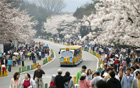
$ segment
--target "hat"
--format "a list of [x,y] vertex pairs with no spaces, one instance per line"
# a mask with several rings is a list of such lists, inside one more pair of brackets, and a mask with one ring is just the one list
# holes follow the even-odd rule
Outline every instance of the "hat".
[[58,72],[62,73],[62,70],[60,69],[58,69]]
[[99,71],[94,71],[93,75],[99,73]]
[[115,57],[119,57],[116,53],[115,56]]
[[103,75],[104,77],[108,75],[108,73],[106,71]]
[[86,74],[84,73],[83,72],[81,76],[86,77]]

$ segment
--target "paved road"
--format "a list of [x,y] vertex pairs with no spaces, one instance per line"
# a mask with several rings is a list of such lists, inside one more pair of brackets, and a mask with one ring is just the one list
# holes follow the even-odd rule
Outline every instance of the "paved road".
[[[58,53],[60,48],[65,47],[64,45],[56,44],[51,42],[45,41],[47,40],[35,39],[36,42],[43,42],[49,44],[49,47],[54,50],[55,54],[55,59],[54,59],[50,62],[43,66],[42,67],[42,68],[45,72],[46,73],[43,77],[44,83],[49,83],[51,79],[51,77],[53,74],[57,74],[57,69],[61,68],[63,71],[63,76],[66,71],[70,71],[71,75],[74,76],[76,75],[77,71],[81,69],[82,65],[86,65],[88,68],[89,69],[95,70],[97,67],[97,63],[98,61],[96,57],[87,52],[83,52],[83,59],[84,61],[82,63],[75,67],[60,67],[59,61],[61,60],[57,59],[60,57]],[[10,80],[12,77],[13,76],[7,76],[9,77],[1,78],[0,79],[0,88],[9,88]],[[34,71],[35,70],[31,71],[26,72],[26,73],[30,73],[32,77],[34,72]],[[25,73],[21,73],[21,74],[20,78],[23,79],[24,77],[24,75]]]

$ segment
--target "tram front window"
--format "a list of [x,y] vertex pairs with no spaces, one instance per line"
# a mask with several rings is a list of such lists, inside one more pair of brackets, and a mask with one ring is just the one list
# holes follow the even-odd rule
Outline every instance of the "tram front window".
[[61,57],[72,57],[73,56],[73,52],[71,51],[62,51],[61,53]]

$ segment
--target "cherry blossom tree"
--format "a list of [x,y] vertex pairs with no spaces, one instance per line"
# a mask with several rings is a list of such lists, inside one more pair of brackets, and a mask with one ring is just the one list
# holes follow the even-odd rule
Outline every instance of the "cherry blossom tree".
[[[76,26],[76,18],[71,14],[63,14],[59,15],[56,15],[52,16],[49,18],[47,18],[47,20],[44,24],[44,30],[43,31],[48,33],[57,34],[57,33],[64,34],[70,34],[74,33]],[[57,29],[63,29],[61,32]]]
[[[100,33],[100,35],[93,41],[96,42],[106,44],[112,43],[126,45],[136,46],[140,46],[140,0],[100,0],[100,3],[97,3],[96,6],[96,14],[94,14],[94,13],[87,17],[86,16],[82,19],[85,20],[89,20],[91,24],[92,29],[95,30],[93,29],[100,28],[104,30]],[[90,36],[92,36],[91,34]]]
[[20,10],[13,8],[15,9],[10,9],[9,6],[10,8],[10,4],[5,3],[4,1],[0,1],[0,43],[7,44],[5,43],[10,43],[16,40],[16,41],[20,41],[23,42],[28,41],[32,39],[36,32],[37,31],[33,30],[33,27],[38,23],[35,21],[31,22],[31,20],[32,18],[28,15],[27,14],[25,11],[18,11]]

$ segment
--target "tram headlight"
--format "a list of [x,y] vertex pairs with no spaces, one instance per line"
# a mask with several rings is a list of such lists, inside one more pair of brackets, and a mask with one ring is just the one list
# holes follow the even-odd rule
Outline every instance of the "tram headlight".
[[72,64],[72,57],[70,57],[70,61]]
[[64,57],[61,57],[61,62],[65,61],[64,60]]

